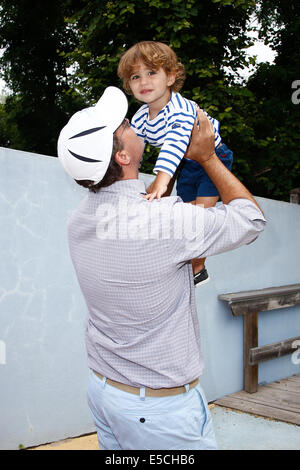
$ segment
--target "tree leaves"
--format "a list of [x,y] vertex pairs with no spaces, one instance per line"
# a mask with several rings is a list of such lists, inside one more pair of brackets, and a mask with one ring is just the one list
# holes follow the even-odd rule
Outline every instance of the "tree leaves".
[[[5,52],[0,60],[1,72],[13,93],[0,108],[0,144],[31,151],[55,155],[57,134],[73,112],[96,101],[108,85],[122,86],[117,76],[117,68],[120,57],[132,44],[146,39],[166,42],[173,48],[186,68],[186,81],[181,94],[195,101],[211,115],[221,121],[221,134],[224,141],[234,152],[234,171],[255,194],[288,200],[291,187],[299,186],[299,165],[300,105],[292,104],[291,84],[300,78],[300,25],[299,4],[297,0],[267,0],[256,2],[252,0],[123,0],[50,0],[20,0],[16,2],[2,0],[0,8],[0,40]],[[248,84],[236,84],[235,76],[241,68],[256,64],[255,58],[246,59],[245,50],[253,43],[248,34],[251,29],[258,29],[265,40],[278,54],[275,65],[260,64]],[[157,150],[147,146],[141,170],[151,172],[157,155]],[[129,118],[140,105],[129,95]],[[262,28],[247,22],[255,11]],[[225,72],[230,67],[231,73]]]

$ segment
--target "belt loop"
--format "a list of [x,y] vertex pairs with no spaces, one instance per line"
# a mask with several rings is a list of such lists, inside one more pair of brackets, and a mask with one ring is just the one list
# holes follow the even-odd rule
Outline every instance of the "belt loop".
[[105,387],[107,378],[105,377],[103,377],[102,381],[103,389]]
[[190,386],[189,384],[185,384],[184,386],[186,390],[186,392],[189,392]]
[[140,390],[140,398],[141,400],[145,400],[145,387],[141,387]]

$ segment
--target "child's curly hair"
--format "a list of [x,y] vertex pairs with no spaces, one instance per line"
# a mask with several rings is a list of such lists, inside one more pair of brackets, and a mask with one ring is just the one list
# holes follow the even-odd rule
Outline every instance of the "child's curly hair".
[[124,53],[120,60],[118,68],[118,75],[123,81],[123,87],[128,94],[132,94],[129,84],[130,77],[134,71],[134,68],[138,62],[142,62],[147,66],[157,71],[161,66],[167,74],[172,73],[176,73],[176,78],[174,84],[170,87],[174,92],[178,92],[182,88],[185,78],[185,68],[183,64],[179,62],[175,52],[167,45],[161,42],[149,41],[142,41],[131,47],[128,51]]

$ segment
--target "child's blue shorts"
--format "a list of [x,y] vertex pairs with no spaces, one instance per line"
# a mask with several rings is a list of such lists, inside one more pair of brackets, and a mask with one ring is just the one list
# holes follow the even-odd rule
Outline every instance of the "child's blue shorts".
[[[197,197],[204,197],[219,196],[218,190],[202,167],[198,162],[191,160],[185,160],[177,180],[177,195],[185,202],[195,201]],[[215,151],[217,155],[227,169],[231,170],[233,159],[233,153],[225,144],[221,144]]]

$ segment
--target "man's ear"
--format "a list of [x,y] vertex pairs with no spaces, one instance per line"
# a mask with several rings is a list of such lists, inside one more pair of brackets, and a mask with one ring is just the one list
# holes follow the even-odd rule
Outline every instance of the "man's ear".
[[127,151],[123,149],[124,150],[117,151],[115,155],[115,160],[120,166],[124,166],[130,164],[131,159]]

